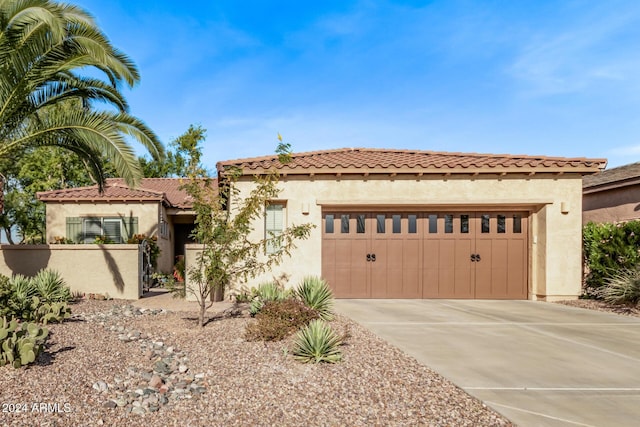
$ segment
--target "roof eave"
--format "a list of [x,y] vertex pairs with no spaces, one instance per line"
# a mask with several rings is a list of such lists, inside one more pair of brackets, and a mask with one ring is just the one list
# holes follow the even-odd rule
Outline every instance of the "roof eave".
[[[312,176],[317,175],[388,175],[392,174],[399,175],[475,175],[484,174],[510,175],[557,174],[578,174],[585,175],[598,173],[605,165],[599,164],[594,164],[590,166],[585,165],[575,166],[525,167],[460,167],[454,168],[444,167],[440,168],[436,167],[407,167],[403,168],[363,167],[338,167],[332,168],[328,167],[318,168],[314,167],[308,168],[290,168],[286,167],[278,169],[252,168],[242,168],[242,176],[262,175],[269,172],[276,172],[282,176],[295,175],[301,176],[306,175]],[[219,169],[219,176],[224,176],[224,171]]]

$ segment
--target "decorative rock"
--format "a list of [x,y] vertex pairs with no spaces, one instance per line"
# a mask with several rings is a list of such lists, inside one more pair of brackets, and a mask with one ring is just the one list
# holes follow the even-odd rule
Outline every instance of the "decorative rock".
[[157,412],[161,406],[166,405],[175,400],[196,398],[208,390],[203,386],[205,374],[201,373],[194,376],[189,369],[189,359],[184,352],[178,350],[173,346],[165,346],[162,336],[129,329],[121,323],[124,316],[152,315],[166,313],[166,310],[138,309],[130,305],[114,305],[109,313],[80,314],[78,319],[96,322],[113,333],[122,342],[138,341],[140,347],[142,359],[148,361],[139,367],[128,366],[121,377],[115,377],[112,385],[100,380],[91,386],[100,393],[109,392],[110,399],[101,405],[106,408],[122,408],[128,413],[142,415],[148,412]]
[[103,381],[98,381],[92,385],[92,388],[96,390],[101,392],[109,390],[108,389],[108,385]]
[[103,407],[111,409],[115,408],[118,406],[114,400],[108,400],[102,404]]
[[153,369],[154,371],[159,373],[162,374],[170,374],[172,371],[169,365],[168,365],[163,361],[159,361],[154,364]]
[[131,412],[133,414],[140,415],[144,415],[146,412],[144,408],[140,407],[134,407]]
[[157,389],[164,384],[164,383],[163,379],[159,376],[157,375],[153,375],[149,382],[149,387]]

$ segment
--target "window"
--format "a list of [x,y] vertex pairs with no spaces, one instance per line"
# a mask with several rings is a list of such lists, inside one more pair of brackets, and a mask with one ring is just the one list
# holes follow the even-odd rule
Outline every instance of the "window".
[[417,233],[417,215],[413,214],[409,214],[411,215],[408,215],[408,233],[413,234]]
[[444,215],[444,217],[445,233],[449,234],[453,233],[453,219],[454,219],[453,215]]
[[329,234],[334,233],[334,215],[330,214],[326,214],[325,217],[325,233]]
[[460,222],[460,232],[464,234],[468,234],[469,232],[469,215],[460,215],[461,224]]
[[356,220],[357,218],[357,233],[362,234],[366,233],[365,232],[365,215],[364,215],[360,214],[362,215],[357,215]]
[[115,215],[106,217],[97,216],[75,217],[66,217],[66,238],[77,243],[92,243],[96,242],[96,237],[101,237],[101,241],[109,243],[126,243],[129,238],[138,233],[138,218],[131,216],[120,216]]
[[401,215],[397,215],[396,214],[392,215],[392,233],[397,234],[401,233]]
[[349,234],[349,225],[350,217],[348,214],[345,214],[341,215],[341,233],[344,234]]
[[481,233],[490,233],[490,215],[488,214],[485,214],[481,215]]
[[506,216],[504,215],[497,215],[497,232],[500,233],[506,233]]
[[437,232],[437,224],[438,216],[435,214],[430,214],[428,215],[429,221],[429,233],[432,234],[436,234]]
[[284,204],[270,204],[266,206],[265,217],[265,230],[266,252],[270,254],[276,252],[280,247],[280,242],[274,241],[274,239],[282,235],[282,233],[284,226]]
[[513,215],[513,233],[514,233],[518,234],[522,232],[522,224],[521,226],[522,220],[522,216],[520,215]]
[[[132,228],[134,218],[125,218],[125,220],[131,224],[124,224],[123,219],[119,217],[86,217],[81,219],[81,235],[74,238],[69,236],[68,237],[75,241],[79,241],[85,243],[95,243],[97,238],[100,242],[109,243],[125,243],[129,236],[137,233],[137,218],[135,218],[135,229]],[[129,233],[128,229],[132,230]]]
[[386,233],[385,232],[385,225],[386,215],[382,214],[379,214],[376,216],[377,220],[377,233],[382,234]]

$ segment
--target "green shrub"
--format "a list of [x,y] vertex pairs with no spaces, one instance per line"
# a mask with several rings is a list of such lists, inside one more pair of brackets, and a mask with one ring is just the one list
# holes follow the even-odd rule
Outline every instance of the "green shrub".
[[256,316],[262,309],[265,303],[269,301],[283,301],[287,299],[291,296],[291,291],[284,290],[282,286],[275,282],[266,282],[259,285],[258,288],[252,288],[252,298],[249,311],[250,311],[251,316]]
[[309,276],[304,278],[300,285],[297,288],[295,292],[305,305],[315,310],[321,319],[326,320],[331,320],[333,316],[333,294],[325,280],[315,276]]
[[44,269],[37,273],[35,277],[32,279],[35,290],[35,294],[45,303],[63,302],[67,302],[71,300],[71,292],[58,272],[54,270]]
[[12,277],[9,282],[12,290],[12,295],[10,296],[9,303],[10,314],[15,317],[25,320],[31,320],[32,304],[33,297],[36,296],[36,292],[32,279],[19,274]]
[[11,297],[13,293],[9,277],[0,274],[0,317],[7,316],[12,312],[9,306]]
[[638,304],[640,301],[640,269],[636,268],[632,269],[625,269],[620,271],[613,276],[606,279],[605,285],[597,289],[596,296],[611,304]]
[[70,309],[67,304],[71,299],[71,292],[57,272],[50,270],[41,270],[35,277],[31,278],[20,275],[15,275],[6,282],[0,276],[0,315],[25,321],[32,321],[41,323],[56,322],[61,322],[65,319],[70,317]]
[[245,331],[245,338],[249,341],[278,341],[283,339],[318,317],[317,313],[299,301],[294,299],[285,299],[287,300],[269,301],[265,302],[261,310],[256,316],[256,321],[248,325]]
[[340,349],[341,339],[336,335],[328,324],[321,320],[317,319],[312,321],[297,334],[294,344],[293,354],[295,359],[304,363],[318,362],[336,363],[342,360],[342,354]]
[[15,369],[34,362],[37,356],[41,351],[48,335],[48,330],[45,328],[40,328],[37,324],[24,322],[19,324],[15,319],[9,322],[6,317],[0,318],[0,367],[10,363]]
[[600,293],[598,289],[606,285],[607,279],[615,276],[619,271],[634,269],[640,262],[640,221],[628,221],[630,222],[616,224],[608,223],[599,224],[589,223],[583,227],[583,252],[586,276],[584,294],[589,297],[599,297]]

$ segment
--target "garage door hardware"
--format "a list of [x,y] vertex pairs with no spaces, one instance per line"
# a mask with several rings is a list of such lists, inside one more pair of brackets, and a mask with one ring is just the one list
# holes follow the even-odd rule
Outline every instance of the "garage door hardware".
[[366,257],[367,262],[375,262],[376,260],[376,255],[374,254],[367,254]]
[[471,254],[471,261],[473,262],[477,262],[481,261],[481,258],[479,254]]

